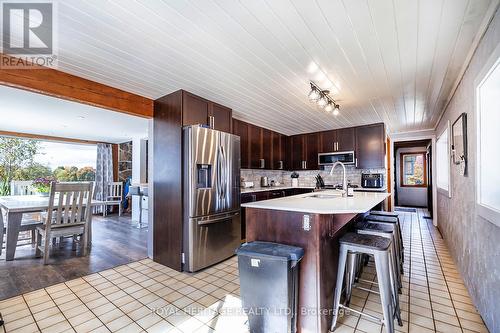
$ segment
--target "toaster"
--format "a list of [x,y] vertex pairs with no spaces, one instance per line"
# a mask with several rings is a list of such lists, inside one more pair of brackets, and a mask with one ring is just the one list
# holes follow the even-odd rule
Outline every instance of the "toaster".
[[383,186],[383,174],[381,173],[376,173],[364,174],[364,172],[361,176],[361,186],[364,188],[382,188]]

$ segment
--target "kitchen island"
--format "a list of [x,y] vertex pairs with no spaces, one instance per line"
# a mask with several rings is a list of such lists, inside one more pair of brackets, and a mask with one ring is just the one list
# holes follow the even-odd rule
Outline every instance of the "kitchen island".
[[257,241],[267,241],[302,247],[306,251],[300,264],[297,332],[327,332],[332,317],[333,289],[336,282],[339,248],[339,239],[351,226],[356,220],[388,197],[389,193],[356,192],[353,197],[342,197],[339,191],[329,190],[318,192],[242,204],[246,211],[246,242]]

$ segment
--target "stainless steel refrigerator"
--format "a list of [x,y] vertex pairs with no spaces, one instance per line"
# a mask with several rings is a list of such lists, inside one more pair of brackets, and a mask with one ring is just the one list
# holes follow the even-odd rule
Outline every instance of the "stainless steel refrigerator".
[[184,141],[184,230],[184,270],[193,272],[221,261],[233,255],[241,240],[240,201],[240,137],[226,133],[199,126],[190,126],[183,129]]

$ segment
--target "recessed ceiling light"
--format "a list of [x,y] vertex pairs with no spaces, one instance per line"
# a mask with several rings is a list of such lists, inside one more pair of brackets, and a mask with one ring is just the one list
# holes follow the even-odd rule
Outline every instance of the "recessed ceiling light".
[[78,116],[78,119],[82,120],[86,118],[83,116]]

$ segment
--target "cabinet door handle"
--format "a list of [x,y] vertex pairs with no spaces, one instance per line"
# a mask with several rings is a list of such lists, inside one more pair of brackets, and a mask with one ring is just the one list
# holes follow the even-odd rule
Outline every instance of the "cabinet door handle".
[[358,160],[359,159],[355,158],[355,166],[357,169],[358,165]]
[[279,161],[279,169],[283,169],[283,161]]
[[261,169],[265,168],[265,159],[260,159],[260,168],[263,168]]
[[212,129],[214,129],[215,125],[215,120],[214,116],[209,116],[209,127]]

